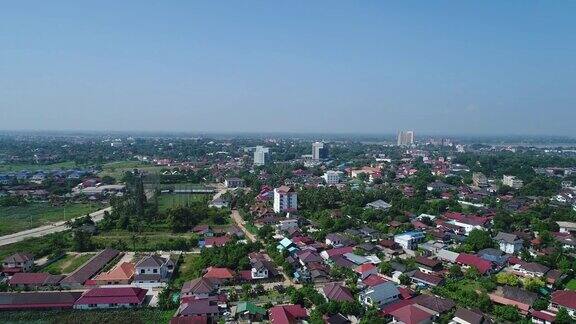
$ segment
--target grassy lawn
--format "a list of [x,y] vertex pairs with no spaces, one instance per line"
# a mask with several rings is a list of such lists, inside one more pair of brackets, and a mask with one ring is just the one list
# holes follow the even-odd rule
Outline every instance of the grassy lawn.
[[0,164],[0,172],[16,172],[24,170],[30,171],[43,170],[69,169],[72,169],[77,167],[73,161],[66,161],[68,162],[63,162],[51,164],[45,164],[47,165],[41,164]]
[[68,220],[101,209],[103,206],[97,203],[70,203],[60,206],[53,206],[48,203],[32,203],[24,206],[0,207],[0,235],[5,235],[63,220]]
[[88,253],[84,254],[67,254],[66,256],[42,269],[42,271],[47,272],[53,274],[68,274],[72,272],[86,262],[96,254],[93,253]]
[[104,323],[168,323],[174,314],[174,310],[165,311],[155,308],[142,308],[140,309],[110,310],[70,310],[48,311],[29,311],[7,312],[2,312],[2,322],[7,323],[93,323],[97,324]]
[[[187,242],[196,235],[192,233],[186,233],[172,234],[168,229],[165,231],[149,231],[136,234],[121,230],[114,230],[100,233],[97,235],[92,237],[92,241],[100,247],[110,246],[111,243],[121,241],[126,244],[126,247],[131,250],[142,251],[150,251],[157,250],[159,246],[174,244],[174,241],[180,240],[184,240]],[[177,249],[175,246],[168,249]]]
[[174,281],[175,286],[179,287],[186,281],[191,280],[200,276],[201,269],[194,263],[198,260],[199,256],[198,254],[182,254],[182,261],[179,267],[178,274]]
[[254,224],[250,222],[246,222],[244,225],[245,228],[251,233],[255,235],[259,234],[258,233],[258,229]]
[[576,279],[571,279],[566,285],[566,289],[571,290],[576,290]]
[[211,195],[197,194],[165,194],[159,196],[159,212],[166,212],[168,209],[179,206],[184,206],[188,203],[201,201],[205,201],[207,204],[211,199]]

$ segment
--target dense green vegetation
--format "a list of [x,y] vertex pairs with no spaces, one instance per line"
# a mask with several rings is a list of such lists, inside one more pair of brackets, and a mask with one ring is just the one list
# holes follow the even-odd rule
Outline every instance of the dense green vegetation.
[[37,324],[50,323],[92,323],[96,324],[105,323],[130,323],[145,324],[168,323],[174,312],[173,310],[162,310],[154,308],[144,308],[140,309],[112,310],[73,310],[51,311],[29,311],[7,312],[2,312],[2,321],[6,323],[33,323]]

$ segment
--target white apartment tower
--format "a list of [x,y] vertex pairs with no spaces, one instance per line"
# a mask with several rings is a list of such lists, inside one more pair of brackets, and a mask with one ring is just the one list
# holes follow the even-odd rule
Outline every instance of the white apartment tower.
[[399,146],[409,146],[414,144],[415,136],[414,131],[401,131],[398,133],[397,144]]
[[257,166],[261,166],[266,164],[266,156],[269,152],[269,148],[261,146],[256,146],[254,153],[254,165]]
[[282,186],[274,189],[274,202],[273,206],[274,212],[279,213],[284,212],[297,211],[297,194],[293,188],[286,186]]
[[318,161],[322,159],[326,159],[328,156],[328,145],[322,142],[315,142],[313,143],[312,144],[312,159],[316,161]]

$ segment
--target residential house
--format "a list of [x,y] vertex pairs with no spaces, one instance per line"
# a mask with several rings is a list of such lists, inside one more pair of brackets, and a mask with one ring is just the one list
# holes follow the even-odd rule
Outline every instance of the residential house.
[[377,274],[378,272],[378,268],[374,265],[371,263],[366,263],[359,265],[355,270],[355,272],[359,274],[361,280],[373,274]]
[[530,292],[518,287],[505,286],[503,287],[498,287],[496,291],[488,294],[491,301],[495,303],[505,305],[509,305],[517,307],[520,312],[525,315],[527,315],[533,304],[538,298],[538,294]]
[[185,282],[181,290],[181,298],[193,297],[197,299],[206,298],[212,295],[214,295],[219,285],[214,281],[210,279],[206,278],[197,278],[190,281]]
[[397,287],[395,283],[391,282],[385,282],[375,286],[370,287],[359,293],[359,300],[363,305],[368,306],[374,306],[380,308],[386,305],[398,300],[400,298],[401,294]]
[[479,311],[470,310],[465,308],[458,308],[453,317],[450,324],[487,324],[491,323],[491,320],[485,317],[484,314]]
[[254,303],[250,302],[243,301],[239,301],[237,305],[232,308],[232,315],[236,318],[241,321],[246,321],[250,323],[255,322],[262,322],[264,319],[267,313],[266,309],[255,305]]
[[334,247],[338,247],[349,246],[353,245],[353,242],[348,238],[342,234],[338,233],[330,233],[326,235],[325,240],[326,245],[329,245]]
[[511,234],[500,232],[496,235],[495,240],[498,244],[500,249],[504,252],[510,254],[514,254],[520,252],[523,247],[523,240],[515,234]]
[[51,288],[57,287],[59,282],[65,277],[61,275],[54,275],[47,273],[32,273],[28,272],[26,273],[16,273],[9,279],[8,284],[12,287],[17,287],[23,289],[41,289],[46,287]]
[[395,242],[400,245],[403,249],[408,250],[415,250],[420,242],[421,242],[425,239],[425,235],[423,232],[417,231],[411,231],[413,232],[408,232],[394,236],[394,242]]
[[442,262],[438,260],[432,259],[425,257],[421,256],[417,256],[415,259],[417,267],[418,267],[421,272],[426,273],[431,273],[439,271],[442,269]]
[[244,180],[240,178],[229,178],[225,179],[224,183],[227,188],[243,188],[244,186]]
[[236,276],[235,272],[232,270],[227,268],[209,267],[204,271],[206,271],[203,277],[214,281],[219,283],[230,282],[234,280]]
[[457,263],[467,268],[469,267],[473,267],[477,269],[479,273],[483,275],[492,272],[493,268],[493,263],[489,261],[483,259],[475,255],[463,253],[460,253],[456,259],[456,263]]
[[380,210],[387,210],[391,208],[392,206],[392,205],[380,199],[366,204],[365,208],[375,209]]
[[9,256],[4,259],[2,264],[4,273],[11,274],[19,272],[27,272],[31,271],[34,265],[34,258],[32,254],[26,253],[16,253]]
[[169,258],[168,259],[155,254],[145,256],[136,263],[134,282],[139,285],[144,284],[156,284],[167,281],[171,277],[175,267],[174,261]]
[[10,311],[25,310],[55,310],[72,309],[76,301],[82,294],[82,292],[58,291],[49,291],[43,292],[37,291],[35,292],[0,292],[0,310]]
[[273,307],[268,310],[269,319],[272,324],[289,324],[302,323],[308,318],[308,314],[305,308],[299,305],[278,305]]
[[322,287],[322,292],[325,297],[330,301],[337,301],[339,302],[344,301],[353,302],[354,298],[351,291],[345,286],[341,284],[337,283],[328,283]]
[[511,267],[512,272],[524,277],[542,277],[551,269],[546,266],[535,262],[528,262],[520,261]]
[[92,279],[99,285],[123,285],[130,284],[134,277],[135,273],[135,267],[133,263],[127,262],[123,262],[116,267],[109,271],[98,275]]
[[576,317],[576,291],[564,290],[559,290],[552,293],[551,298],[551,308],[555,310],[559,310],[561,308],[565,308],[572,317]]
[[96,274],[103,268],[111,261],[118,256],[120,252],[113,249],[107,248],[96,255],[83,265],[65,278],[60,281],[60,285],[64,288],[68,288],[73,289],[82,288],[85,282],[91,278]]
[[146,299],[147,290],[145,289],[134,287],[109,287],[105,288],[96,288],[86,291],[74,304],[74,309],[89,309],[112,308],[131,308],[143,306],[144,302]]
[[440,314],[423,306],[416,304],[408,304],[408,305],[401,307],[390,312],[389,314],[392,318],[391,323],[412,324],[430,324],[434,323],[434,319]]

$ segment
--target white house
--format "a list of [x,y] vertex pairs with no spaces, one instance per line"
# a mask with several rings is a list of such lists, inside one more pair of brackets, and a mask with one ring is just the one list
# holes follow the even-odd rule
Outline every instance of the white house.
[[269,271],[267,267],[265,266],[263,262],[259,261],[256,261],[252,263],[251,274],[252,279],[265,279],[269,277]]
[[499,245],[500,249],[504,252],[510,254],[514,254],[520,251],[523,247],[523,240],[514,234],[510,234],[502,232],[499,232],[495,238],[495,239]]
[[327,185],[331,185],[338,184],[340,181],[342,176],[342,172],[341,171],[337,171],[329,170],[330,171],[326,171],[322,177],[325,181]]
[[399,299],[400,293],[395,283],[391,282],[385,282],[378,285],[369,288],[359,293],[359,299],[360,303],[366,306],[374,306],[380,308],[395,301]]
[[143,284],[153,284],[163,282],[167,280],[171,276],[175,266],[173,261],[155,254],[143,257],[135,266],[135,277],[133,283],[134,285]]
[[415,231],[411,232],[408,232],[394,236],[394,242],[400,245],[403,249],[412,250],[416,249],[418,244],[419,243],[425,239],[425,234],[421,232]]

